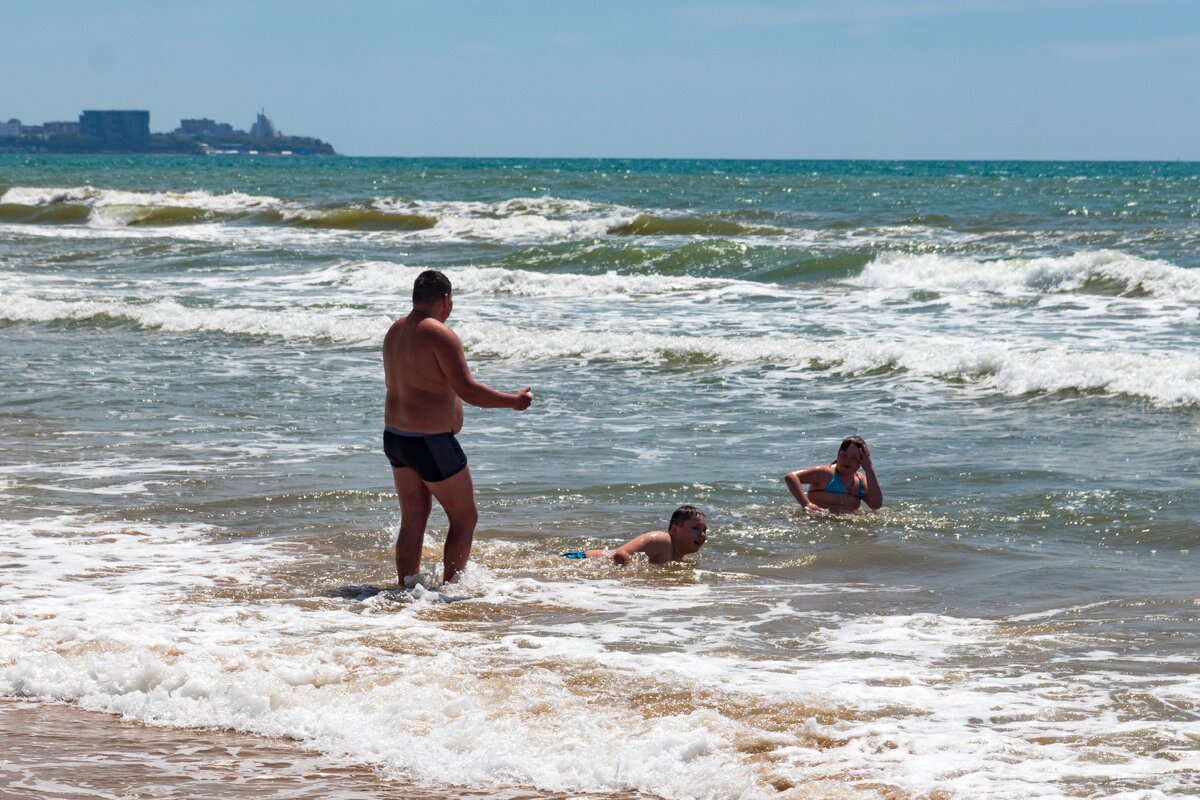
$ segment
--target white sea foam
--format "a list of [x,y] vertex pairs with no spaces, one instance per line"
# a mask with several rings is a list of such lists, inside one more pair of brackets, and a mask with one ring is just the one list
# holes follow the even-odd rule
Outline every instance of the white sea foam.
[[1100,281],[1118,285],[1120,293],[1142,292],[1166,299],[1187,302],[1200,301],[1200,270],[1182,268],[1165,262],[1145,259],[1113,251],[1103,250],[1058,257],[1022,258],[989,261],[939,255],[884,254],[867,265],[854,283],[878,288],[960,292],[1031,293],[1036,294],[1078,292],[1091,281]]
[[564,199],[543,196],[537,197],[513,198],[496,202],[408,200],[396,198],[376,198],[371,203],[372,207],[386,212],[428,215],[436,217],[446,216],[484,218],[534,217],[544,219],[604,219],[613,218],[614,214],[625,215],[635,213],[632,209],[581,200]]
[[290,308],[275,309],[226,307],[191,307],[169,300],[141,303],[112,300],[45,300],[27,296],[11,295],[0,302],[0,319],[39,322],[63,320],[86,320],[104,317],[130,321],[143,327],[173,332],[205,332],[309,340],[327,340],[342,343],[363,343],[377,340],[390,322],[387,318],[376,318],[348,309],[341,311],[322,309],[309,310]]
[[36,206],[46,206],[56,204],[91,204],[102,194],[103,190],[90,186],[56,188],[46,187],[12,187],[0,196],[0,204]]
[[[865,332],[832,340],[770,332],[769,320],[758,320],[766,332],[747,328],[735,318],[725,326],[682,332],[660,320],[630,326],[630,317],[617,310],[605,316],[550,318],[536,329],[474,318],[454,326],[471,354],[534,362],[605,360],[626,363],[700,362],[749,366],[771,364],[854,375],[884,369],[928,378],[968,380],[979,388],[1010,396],[1044,392],[1085,391],[1145,398],[1160,406],[1200,405],[1200,354],[1120,346],[1118,340],[1070,345],[1042,342],[1033,337],[1009,342],[982,343],[965,333],[932,337],[920,331]],[[383,313],[365,314],[358,308],[307,307],[294,303],[277,307],[189,306],[170,300],[135,302],[112,300],[46,300],[13,292],[0,300],[0,319],[38,322],[111,318],[128,320],[140,326],[172,332],[204,332],[365,345],[376,343],[391,321]],[[639,292],[720,294],[745,290],[745,285],[685,278],[664,282],[609,276],[551,276],[495,270],[471,270],[461,275],[466,290],[504,297],[508,286],[525,296],[571,297],[574,292],[590,298],[636,299]],[[408,284],[407,273],[374,266],[347,278],[352,287],[362,290]]]
[[860,374],[886,368],[923,377],[965,379],[1006,396],[1063,391],[1093,391],[1147,398],[1159,406],[1200,405],[1200,355],[1159,352],[1097,352],[1060,346],[1016,348],[964,339],[960,341],[866,337],[832,342],[797,336],[691,336],[604,329],[545,331],[534,337],[524,337],[511,327],[495,324],[478,324],[467,327],[460,333],[473,352],[517,360],[609,359],[637,363],[657,363],[667,360],[704,360],[725,364],[778,364],[799,367],[832,367],[837,374]]
[[[285,602],[248,604],[213,602],[205,591],[265,580],[289,558],[278,545],[218,543],[204,526],[117,525],[70,517],[0,525],[0,541],[16,555],[0,593],[8,610],[0,620],[0,694],[72,700],[84,707],[160,724],[222,727],[305,740],[318,747],[426,780],[481,785],[516,783],[556,790],[643,788],[663,790],[666,796],[737,795],[752,779],[752,771],[729,751],[719,714],[702,711],[650,721],[617,709],[591,708],[550,670],[521,668],[527,649],[508,659],[484,638],[423,622],[420,615],[356,613],[335,605],[307,611]],[[381,650],[372,641],[397,635],[420,644],[415,652]]]
[[229,213],[282,208],[286,203],[278,198],[235,192],[216,194],[205,191],[171,192],[140,192],[97,188],[92,186],[59,188],[47,187],[12,187],[0,197],[0,204],[43,206],[59,204],[80,204],[95,208],[118,207],[149,207],[192,208],[200,210]]
[[[515,198],[494,203],[451,201],[413,201],[398,205],[403,209],[438,219],[433,228],[414,234],[414,238],[421,240],[448,240],[459,241],[482,240],[513,242],[567,241],[603,237],[611,227],[634,219],[638,213],[633,210],[587,202],[544,197],[540,198]],[[398,207],[396,202],[377,199],[375,206],[385,210]]]
[[[739,287],[744,291],[765,292],[761,285],[723,279],[709,279],[684,276],[622,275],[612,272],[599,275],[552,274],[497,268],[445,269],[453,283],[456,295],[486,295],[506,297],[549,298],[612,298],[657,295],[671,295],[702,291],[734,291]],[[381,262],[367,262],[347,265],[343,284],[355,289],[391,295],[410,292],[413,281],[422,270]]]
[[[610,227],[634,219],[636,211],[591,202],[544,197],[536,198],[515,198],[492,203],[457,201],[409,201],[376,197],[368,207],[386,213],[428,216],[436,220],[435,229],[388,232],[388,236],[446,241],[487,240],[520,242],[574,240],[604,236]],[[88,221],[99,228],[120,228],[145,220],[162,208],[192,209],[216,214],[237,215],[271,210],[279,212],[286,221],[318,221],[329,216],[330,209],[312,207],[274,197],[237,192],[213,193],[205,191],[171,192],[138,192],[81,186],[77,187],[12,187],[0,197],[0,204],[42,207],[60,204],[81,205],[93,209]],[[175,231],[156,235],[180,235]]]

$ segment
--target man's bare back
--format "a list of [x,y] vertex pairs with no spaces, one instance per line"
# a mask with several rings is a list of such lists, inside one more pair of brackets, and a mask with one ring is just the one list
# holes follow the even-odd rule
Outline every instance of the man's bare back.
[[415,312],[395,321],[384,338],[383,355],[387,392],[385,404],[385,424],[396,429],[423,433],[460,432],[463,422],[463,405],[438,361],[438,349],[462,352],[461,344],[454,332],[434,318]]

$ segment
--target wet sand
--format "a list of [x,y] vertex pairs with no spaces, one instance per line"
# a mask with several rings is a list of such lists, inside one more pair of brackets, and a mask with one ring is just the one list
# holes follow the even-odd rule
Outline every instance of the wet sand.
[[429,787],[387,777],[359,764],[340,763],[291,741],[266,739],[230,732],[157,728],[126,721],[112,715],[85,711],[71,705],[0,701],[0,800],[48,800],[90,798],[113,800],[194,800],[200,798],[219,800],[444,800],[455,798],[479,798],[489,800],[549,800],[584,797],[630,800],[647,795],[568,795],[518,791],[488,792],[456,787]]

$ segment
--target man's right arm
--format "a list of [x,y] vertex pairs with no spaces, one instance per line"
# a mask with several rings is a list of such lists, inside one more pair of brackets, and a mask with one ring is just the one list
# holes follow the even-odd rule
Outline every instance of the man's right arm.
[[464,401],[480,408],[510,408],[523,411],[532,401],[532,394],[528,386],[517,393],[500,392],[474,379],[470,371],[461,342],[455,333],[447,327],[441,326],[439,330],[433,333],[435,337],[433,349],[439,366],[455,394]]

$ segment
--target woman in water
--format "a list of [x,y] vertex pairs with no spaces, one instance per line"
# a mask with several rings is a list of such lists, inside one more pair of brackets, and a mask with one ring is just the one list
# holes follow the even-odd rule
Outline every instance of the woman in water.
[[875,474],[868,447],[862,437],[850,436],[842,441],[835,461],[828,465],[819,465],[788,473],[783,477],[791,493],[802,506],[811,511],[846,512],[857,510],[864,500],[871,509],[879,509],[883,502],[882,492]]

